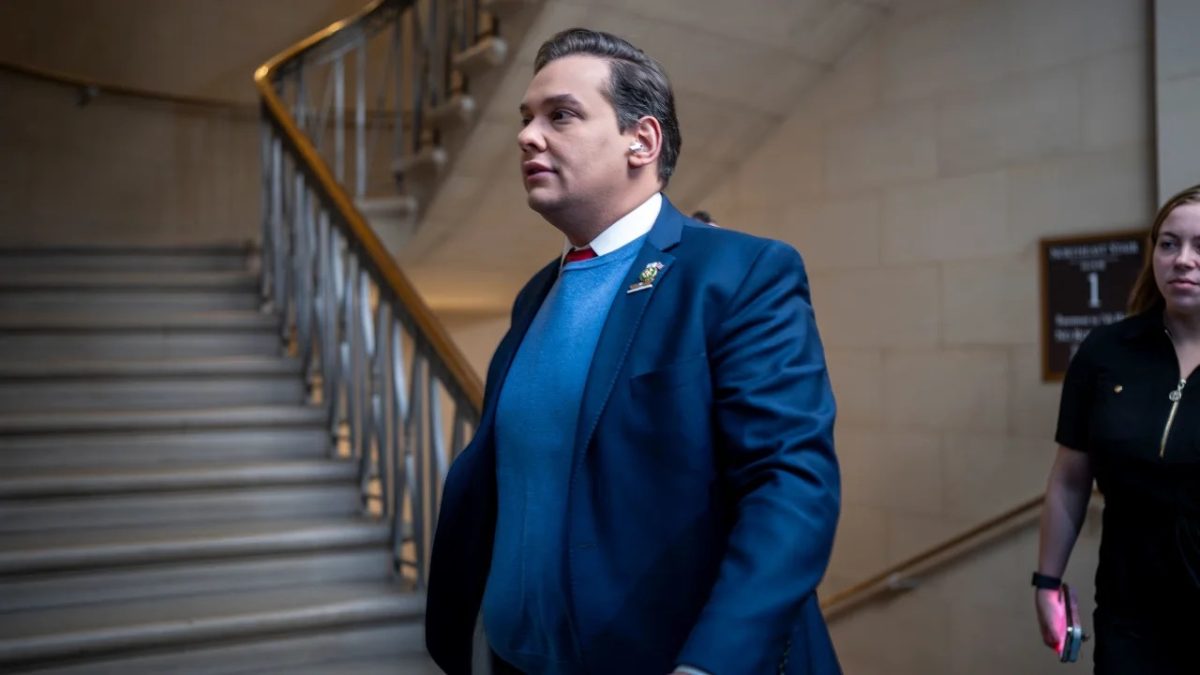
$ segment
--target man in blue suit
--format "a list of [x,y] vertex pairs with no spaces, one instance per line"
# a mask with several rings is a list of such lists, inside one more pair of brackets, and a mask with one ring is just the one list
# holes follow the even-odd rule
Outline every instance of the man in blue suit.
[[831,440],[835,409],[800,256],[788,245],[714,227],[685,218],[662,195],[679,155],[680,138],[671,89],[660,65],[623,39],[576,28],[557,35],[542,46],[521,109],[521,168],[530,206],[566,235],[564,254],[535,275],[516,298],[511,325],[489,367],[483,413],[475,438],[449,469],[432,555],[426,621],[428,649],[450,675],[470,673],[474,629],[481,610],[496,671],[570,675],[666,675],[670,673],[831,675],[840,670],[814,593],[830,556],[839,505],[838,471]]

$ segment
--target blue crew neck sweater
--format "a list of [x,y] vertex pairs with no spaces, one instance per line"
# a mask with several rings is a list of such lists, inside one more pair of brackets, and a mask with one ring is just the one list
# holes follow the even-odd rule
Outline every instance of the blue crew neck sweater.
[[565,264],[518,349],[501,390],[496,419],[498,510],[492,561],[483,603],[484,624],[491,647],[504,660],[530,675],[555,675],[582,672],[569,621],[565,568],[567,498],[575,433],[587,375],[605,320],[632,262],[644,242],[644,236],[601,257]]

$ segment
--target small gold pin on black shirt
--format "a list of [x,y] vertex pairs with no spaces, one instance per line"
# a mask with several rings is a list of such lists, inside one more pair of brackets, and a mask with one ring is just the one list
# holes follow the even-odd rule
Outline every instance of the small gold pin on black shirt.
[[1114,393],[1120,394],[1123,390],[1123,385],[1117,384],[1113,389]]

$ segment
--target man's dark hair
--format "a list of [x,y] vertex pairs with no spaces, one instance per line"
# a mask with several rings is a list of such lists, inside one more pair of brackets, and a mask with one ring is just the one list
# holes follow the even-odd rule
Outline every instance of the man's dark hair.
[[541,45],[536,57],[534,69],[535,74],[552,61],[571,55],[589,55],[606,59],[610,64],[611,75],[608,90],[604,94],[616,111],[619,131],[626,132],[644,116],[654,116],[661,125],[663,137],[662,147],[658,161],[658,176],[664,188],[674,171],[682,143],[670,82],[661,64],[627,41],[612,34],[580,28],[573,28],[558,33]]
[[713,218],[710,213],[705,210],[697,210],[692,214],[692,218],[701,222],[710,224],[715,222]]

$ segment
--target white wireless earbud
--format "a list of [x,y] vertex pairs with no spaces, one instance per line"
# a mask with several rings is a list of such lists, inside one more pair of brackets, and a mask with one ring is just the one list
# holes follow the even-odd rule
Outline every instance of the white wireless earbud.
[[640,152],[646,150],[646,146],[639,142],[636,141],[629,146],[629,150],[632,152]]

